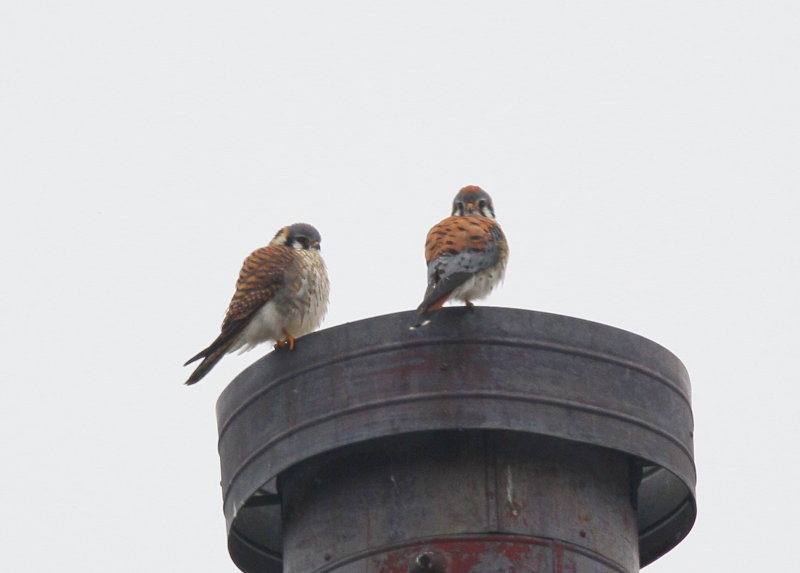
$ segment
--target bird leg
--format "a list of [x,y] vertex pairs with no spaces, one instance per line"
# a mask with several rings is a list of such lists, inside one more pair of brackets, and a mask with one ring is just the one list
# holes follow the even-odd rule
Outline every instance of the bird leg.
[[295,338],[284,329],[282,331],[284,338],[280,340],[274,345],[274,349],[277,350],[285,346],[288,346],[290,351],[294,350],[295,346]]
[[474,303],[468,300],[466,300],[465,303],[468,308],[470,308],[474,307]]

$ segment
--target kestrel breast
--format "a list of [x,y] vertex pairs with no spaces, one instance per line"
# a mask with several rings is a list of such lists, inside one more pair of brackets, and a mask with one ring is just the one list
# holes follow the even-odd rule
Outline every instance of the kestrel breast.
[[291,322],[286,329],[296,336],[301,336],[317,328],[321,323],[327,311],[329,296],[329,281],[324,261],[317,250],[298,251],[298,271],[296,280],[293,285],[294,292],[286,302],[292,307],[286,311]]
[[257,250],[248,257],[240,273],[236,292],[230,305],[223,326],[237,320],[248,320],[247,325],[232,346],[231,351],[239,349],[243,352],[264,341],[282,339],[284,330],[295,337],[303,336],[319,326],[327,311],[329,284],[324,262],[317,250],[300,250],[283,246],[271,246]]

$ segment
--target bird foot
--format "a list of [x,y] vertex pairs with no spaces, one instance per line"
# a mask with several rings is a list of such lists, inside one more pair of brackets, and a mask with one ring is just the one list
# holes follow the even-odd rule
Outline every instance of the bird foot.
[[472,308],[475,306],[474,303],[468,300],[466,300],[465,303],[467,308]]
[[286,346],[288,346],[290,351],[293,351],[295,347],[295,343],[296,339],[290,334],[284,330],[283,332],[284,338],[280,340],[274,345],[274,349],[277,350]]

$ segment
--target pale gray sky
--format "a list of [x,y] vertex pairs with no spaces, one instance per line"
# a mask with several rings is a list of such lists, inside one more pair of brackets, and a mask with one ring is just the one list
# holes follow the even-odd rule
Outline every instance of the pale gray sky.
[[331,309],[324,326],[416,307],[424,289],[423,240],[428,227],[448,214],[453,194],[466,183],[489,190],[512,249],[506,281],[484,304],[539,310],[594,320],[636,332],[669,348],[685,362],[693,380],[699,515],[693,533],[647,572],[789,570],[798,526],[798,317],[798,218],[800,211],[800,8],[796,2],[717,1],[637,2],[338,2],[74,1],[7,0],[0,7],[0,229],[5,277],[0,444],[5,462],[0,481],[0,564],[6,572],[237,572],[227,556],[216,447],[215,399],[228,382],[268,348],[225,359],[199,385],[186,389],[183,362],[215,337],[243,258],[286,224],[304,220],[319,227],[332,282]]

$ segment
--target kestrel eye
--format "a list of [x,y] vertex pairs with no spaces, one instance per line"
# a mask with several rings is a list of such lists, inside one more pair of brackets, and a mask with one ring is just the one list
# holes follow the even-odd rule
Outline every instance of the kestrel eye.
[[487,203],[485,200],[479,200],[478,205],[481,209],[485,207],[486,207]]

